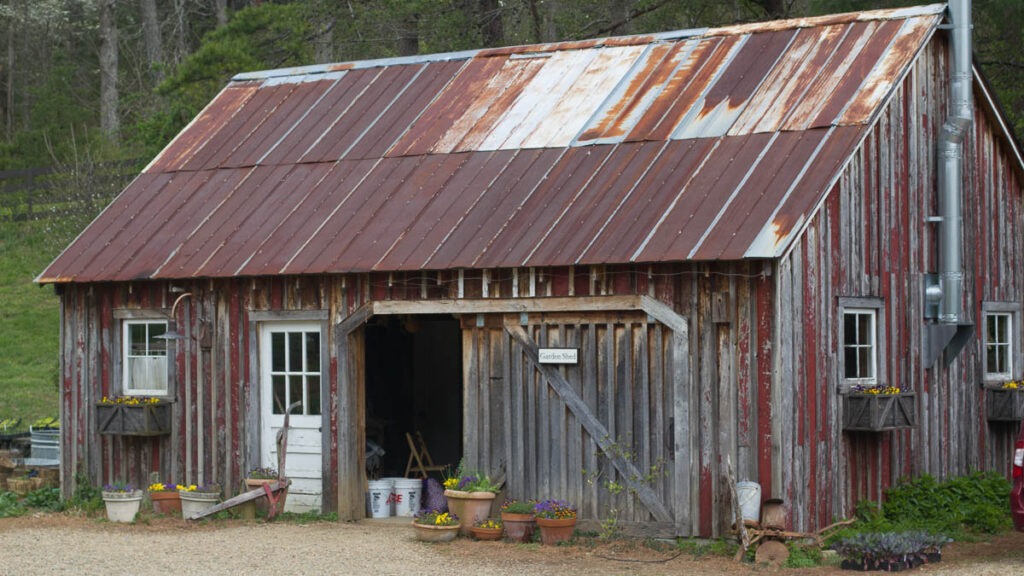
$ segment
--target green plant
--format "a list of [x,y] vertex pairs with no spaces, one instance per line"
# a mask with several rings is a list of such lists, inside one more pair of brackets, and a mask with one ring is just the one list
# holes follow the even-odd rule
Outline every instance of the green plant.
[[454,526],[459,524],[459,519],[454,513],[444,512],[437,510],[423,510],[415,517],[414,522],[417,524],[433,526]]
[[684,552],[691,555],[695,558],[699,558],[707,556],[733,557],[739,547],[737,543],[733,540],[717,539],[713,540],[681,539],[677,543],[677,547]]
[[513,514],[533,514],[535,506],[537,502],[533,500],[523,501],[513,499],[511,500],[507,500],[502,504],[501,509],[502,512]]
[[0,518],[21,516],[27,512],[26,508],[19,500],[16,494],[12,492],[0,492]]
[[840,539],[831,547],[851,566],[866,570],[891,570],[914,566],[927,560],[929,554],[940,554],[942,546],[952,541],[946,536],[922,531],[905,531],[903,532],[863,532]]
[[28,493],[24,500],[24,505],[31,508],[41,509],[51,511],[61,511],[64,507],[60,497],[60,490],[57,488],[41,488]]
[[548,499],[538,502],[534,507],[534,514],[536,518],[557,519],[563,519],[576,518],[577,514],[576,507],[567,501],[558,499]]
[[886,491],[886,498],[882,508],[886,520],[896,526],[910,526],[947,534],[956,534],[962,531],[978,533],[995,533],[1008,529],[1011,523],[1007,503],[1011,484],[1003,477],[995,473],[975,472],[969,475],[951,479],[940,483],[928,474],[903,483]]
[[789,556],[784,564],[785,567],[792,568],[811,568],[822,564],[823,557],[820,548],[815,545],[807,545],[795,543],[787,544],[789,552]]
[[501,484],[493,482],[487,475],[479,471],[470,469],[466,467],[460,462],[459,467],[452,472],[446,472],[446,478],[443,483],[444,489],[471,492],[487,492],[498,493],[501,489]]
[[65,501],[64,506],[65,511],[78,511],[87,514],[92,514],[100,510],[104,506],[101,495],[101,491],[90,483],[88,477],[81,473],[75,474],[75,487],[71,498]]

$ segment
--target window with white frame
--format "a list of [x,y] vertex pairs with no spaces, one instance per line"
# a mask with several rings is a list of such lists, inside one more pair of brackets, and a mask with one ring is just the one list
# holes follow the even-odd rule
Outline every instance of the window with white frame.
[[1014,370],[1015,343],[1013,337],[1014,313],[1007,311],[985,311],[984,338],[984,375],[986,380],[1009,380],[1013,378]]
[[167,339],[160,338],[167,332],[167,322],[163,320],[124,320],[122,336],[123,358],[123,394],[128,395],[167,395],[168,389]]
[[850,389],[854,386],[873,386],[885,384],[886,372],[885,301],[881,298],[877,298],[869,297],[839,297],[839,379],[842,388]]
[[842,375],[844,380],[851,384],[873,385],[878,383],[878,361],[879,357],[878,332],[878,309],[871,308],[844,307],[842,313]]

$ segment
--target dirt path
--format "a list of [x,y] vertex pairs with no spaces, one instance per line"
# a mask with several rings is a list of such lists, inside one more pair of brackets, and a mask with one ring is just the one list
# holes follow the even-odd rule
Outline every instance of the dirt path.
[[[40,515],[32,517],[0,520],[0,574],[20,575],[57,574],[111,575],[200,574],[262,575],[303,574],[399,575],[441,573],[446,574],[485,574],[489,576],[523,576],[556,574],[568,576],[698,574],[717,576],[770,575],[775,574],[833,576],[854,574],[831,566],[808,569],[783,569],[735,563],[729,559],[660,552],[632,541],[599,546],[591,542],[556,548],[459,539],[449,544],[426,544],[415,541],[406,522],[313,523],[307,524],[224,521],[193,523],[161,517],[130,525],[114,525],[103,520],[55,515]],[[1024,534],[1009,534],[984,543],[955,544],[946,549],[943,562],[913,571],[927,574],[991,576],[1024,573]]]

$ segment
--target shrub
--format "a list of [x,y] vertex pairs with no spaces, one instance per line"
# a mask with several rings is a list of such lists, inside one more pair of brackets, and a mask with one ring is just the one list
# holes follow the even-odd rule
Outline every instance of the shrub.
[[979,533],[995,533],[1008,529],[1011,521],[1007,504],[1011,485],[1005,478],[993,473],[977,472],[940,483],[930,476],[925,475],[903,483],[886,491],[886,499],[882,508],[884,516],[891,524],[911,525],[949,534],[963,531]]

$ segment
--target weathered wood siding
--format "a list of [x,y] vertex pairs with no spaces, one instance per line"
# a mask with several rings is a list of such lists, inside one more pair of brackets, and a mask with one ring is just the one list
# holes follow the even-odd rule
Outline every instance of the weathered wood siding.
[[[690,334],[680,341],[668,326],[637,312],[573,313],[529,317],[522,329],[531,343],[580,346],[586,371],[563,370],[567,381],[608,432],[608,438],[593,438],[554,397],[549,377],[528,360],[529,352],[507,327],[520,323],[519,315],[487,315],[484,327],[476,327],[477,314],[463,314],[466,430],[464,440],[466,458],[496,472],[505,465],[511,495],[567,497],[579,501],[585,518],[604,519],[614,507],[624,524],[649,523],[666,531],[708,535],[722,533],[729,523],[724,462],[731,461],[738,477],[770,484],[770,408],[762,400],[770,395],[771,267],[758,263],[744,264],[458,272],[421,275],[388,274],[179,282],[193,296],[183,299],[176,315],[183,339],[173,360],[178,384],[172,435],[153,439],[107,437],[96,434],[93,405],[101,396],[119,394],[118,315],[135,309],[168,313],[176,295],[165,283],[63,287],[64,352],[63,356],[64,490],[72,490],[75,476],[81,473],[95,484],[118,478],[145,483],[150,472],[181,482],[218,482],[233,490],[242,474],[259,460],[255,313],[287,315],[328,310],[328,420],[324,439],[325,507],[330,511],[340,504],[332,495],[340,482],[352,501],[362,493],[362,345],[358,330],[339,337],[336,327],[365,320],[351,315],[370,301],[421,301],[646,295],[681,317]],[[653,466],[659,470],[647,483],[671,517],[657,516],[633,492],[614,496],[601,489],[602,480],[620,481],[622,472],[608,468],[608,450],[648,474]],[[353,517],[362,514],[361,507],[342,501],[340,511]],[[685,394],[673,393],[675,382],[684,385]],[[597,442],[608,440],[607,450],[594,450]]]
[[[851,515],[857,500],[881,501],[884,491],[902,477],[927,473],[943,479],[981,469],[1007,471],[1015,426],[990,426],[985,419],[981,378],[981,329],[948,369],[941,361],[932,370],[923,367],[924,311],[924,274],[937,271],[936,225],[925,220],[938,213],[936,175],[937,140],[946,104],[945,45],[939,41],[931,43],[912,69],[793,250],[779,262],[778,291],[777,417],[773,434],[773,449],[779,453],[771,494],[787,501],[794,529],[807,530],[827,525],[832,519]],[[1021,302],[1024,249],[1020,175],[1002,137],[993,129],[990,118],[978,112],[967,146],[963,260],[965,270],[964,321],[978,324],[984,301]],[[842,396],[838,394],[841,329],[838,323],[838,298],[876,297],[884,300],[881,368],[886,382],[917,393],[918,426],[912,430],[882,433],[842,432]],[[1015,340],[1023,335],[1018,325]]]

